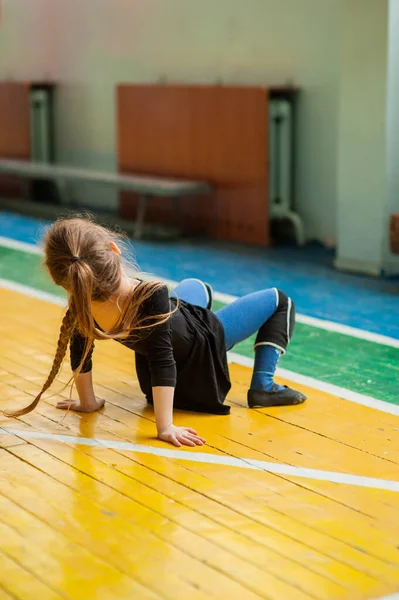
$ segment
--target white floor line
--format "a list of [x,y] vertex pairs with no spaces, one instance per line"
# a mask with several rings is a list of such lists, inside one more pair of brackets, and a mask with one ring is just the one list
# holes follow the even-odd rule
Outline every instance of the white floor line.
[[[399,348],[399,339],[394,338],[327,320],[322,319],[297,313],[296,318],[297,322],[317,328],[364,340],[382,345]],[[22,242],[8,238],[0,236],[0,246],[35,254],[42,254],[42,250],[39,246]],[[238,297],[214,291],[214,299],[220,302],[228,304],[237,299]],[[160,279],[172,287],[178,283],[155,275],[146,274],[142,274],[142,279],[150,280],[155,278]]]
[[67,301],[53,294],[49,293],[14,282],[4,279],[0,278],[0,288],[6,289],[12,291],[53,304],[60,306],[66,307]]
[[288,476],[354,486],[395,492],[399,492],[399,481],[387,480],[350,474],[293,466],[258,460],[220,455],[187,450],[177,450],[130,443],[128,442],[65,435],[15,429],[1,427],[0,436],[12,435],[27,440],[32,439],[69,444],[99,447],[152,455],[160,457],[214,465],[265,471],[271,473]]
[[399,591],[398,593],[394,593],[394,594],[381,597],[375,600],[399,600]]
[[318,318],[300,314],[296,316],[297,322],[303,324],[348,336],[379,344],[396,348],[399,348],[399,339],[368,331],[338,323]]
[[[281,368],[277,368],[276,375],[288,381],[309,387],[355,403],[397,416],[399,416],[399,405],[390,404],[381,400],[368,396],[328,383]],[[228,362],[242,365],[253,369],[254,360],[229,351],[228,356]]]
[[[399,406],[395,405],[331,384],[284,369],[278,368],[276,374],[286,380],[295,383],[307,386],[316,390],[325,392],[346,400],[381,411],[388,414],[399,416]],[[55,295],[37,290],[37,289],[0,278],[0,288],[2,288],[17,292],[24,295],[60,306],[66,307],[66,300]],[[253,359],[238,354],[233,352],[228,352],[228,358],[229,362],[252,368],[254,363]]]
[[0,236],[0,246],[29,253],[31,254],[42,255],[43,253],[42,249],[37,245],[23,242],[4,237],[5,236]]

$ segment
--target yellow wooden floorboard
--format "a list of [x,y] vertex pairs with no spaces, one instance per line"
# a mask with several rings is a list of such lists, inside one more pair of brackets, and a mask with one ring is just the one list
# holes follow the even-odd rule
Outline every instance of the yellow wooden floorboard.
[[13,600],[15,599],[15,595],[14,597],[12,596],[3,589],[0,583],[0,600]]
[[[151,582],[151,570],[163,569],[162,592],[172,598],[174,592],[190,593],[192,597],[224,598],[224,594],[239,595],[243,592],[249,600],[260,597],[246,589],[244,592],[241,586],[217,571],[179,551],[162,541],[144,528],[130,525],[116,512],[108,511],[81,494],[76,495],[73,491],[46,475],[35,470],[34,482],[30,481],[29,492],[41,493],[48,510],[58,514],[73,532],[81,537],[84,544],[100,556],[106,557],[112,565],[117,561],[118,566],[126,572],[132,573],[138,581],[146,580],[148,584],[161,586],[161,582]],[[4,473],[13,470],[14,474],[10,479],[17,478],[19,488],[24,497],[17,502],[26,506],[27,489],[22,482],[31,470],[27,464],[8,454],[2,461],[1,470],[2,478],[1,485],[4,495],[10,497],[11,492],[8,483],[3,480]],[[61,508],[67,504],[72,505],[71,511],[66,515]],[[74,475],[79,480],[79,473]],[[96,483],[92,480],[94,488]]]
[[[61,450],[59,446],[55,446],[54,449],[54,450],[59,452],[59,451],[64,449],[62,447]],[[253,573],[252,576],[253,578],[256,573]],[[44,444],[45,447],[48,447],[46,446],[48,445]],[[38,445],[42,444],[40,443],[40,441]],[[92,476],[92,473],[89,474]],[[39,465],[40,467],[40,463],[39,461]],[[81,469],[80,465],[79,468],[80,469]],[[100,465],[100,463],[97,464]],[[231,556],[230,559],[231,561]],[[50,471],[51,473],[51,470]]]
[[[102,429],[101,423],[106,422],[109,430],[114,433],[122,435],[125,439],[129,439],[129,436],[123,435],[123,431],[133,431],[132,423],[128,422],[126,426],[121,422],[112,423],[109,419],[104,419],[101,415],[99,418],[99,431]],[[384,492],[374,492],[370,491],[369,495],[363,503],[367,506],[360,506],[360,509],[365,511],[367,515],[367,511],[381,515],[381,502],[369,500],[371,495],[379,496],[392,496],[392,494]],[[375,475],[388,477],[396,474],[386,470],[384,464],[381,468],[378,463],[382,461],[374,457],[369,458],[372,467],[374,460],[377,464],[374,470],[370,469],[369,475]],[[338,501],[343,503],[348,502],[353,502],[353,500],[348,500],[344,497],[347,493],[344,489],[348,486],[330,486],[332,490],[332,495],[338,494]],[[391,519],[391,516],[395,517],[397,509],[395,507],[391,509],[386,504],[382,518],[386,520]],[[262,456],[254,453],[252,449],[246,449],[246,453],[242,451],[242,447],[238,446],[241,451],[237,453],[241,456],[252,456],[252,458],[258,458]],[[234,454],[231,447],[233,443],[231,440],[226,448],[226,440],[222,439],[223,445],[219,439],[219,446],[223,446],[223,451]],[[153,429],[150,425],[147,420],[142,420],[142,423],[147,429],[148,434],[143,435],[145,441],[146,436],[151,437],[151,432]],[[348,449],[349,457],[349,465],[353,467],[352,472],[357,472],[356,467],[357,463],[353,464],[350,460],[350,455],[355,451],[352,449]],[[354,508],[359,509],[356,505],[359,501],[360,496],[352,494],[352,489],[351,487],[348,494],[356,500]],[[282,455],[283,462],[287,462],[292,464],[292,460],[288,460],[284,453],[284,446],[282,450]],[[110,412],[115,412],[115,407],[107,407],[105,413]],[[310,487],[314,484],[307,482],[301,482],[301,485]],[[123,414],[118,414],[117,417],[122,420],[126,420],[129,416],[123,417]],[[318,486],[323,484],[316,483],[316,491]],[[256,475],[253,475],[253,480],[256,481]],[[278,457],[271,457],[276,461]],[[196,466],[197,469],[203,468],[200,466]],[[239,431],[236,436],[239,437]],[[305,444],[302,445],[306,448]],[[385,464],[391,464],[387,462]],[[233,477],[236,475],[230,475]]]
[[[162,448],[166,447],[154,438],[153,412],[143,402],[134,374],[133,353],[114,343],[97,344],[95,359],[96,390],[108,400],[101,414],[81,416],[70,414],[65,418],[53,407],[58,397],[68,397],[68,390],[59,391],[71,374],[65,364],[54,396],[41,403],[36,413],[15,421],[0,419],[0,426],[19,428],[21,435],[0,436],[0,551],[8,560],[0,563],[0,585],[10,597],[26,598],[27,581],[50,592],[61,590],[64,597],[84,598],[83,565],[86,559],[92,588],[99,598],[215,598],[360,599],[370,599],[399,590],[399,563],[397,544],[399,536],[399,493],[228,467],[111,449],[23,438],[30,430],[126,441]],[[252,411],[245,409],[245,394],[250,370],[235,365],[231,368],[233,387],[229,399],[233,407],[230,418],[176,413],[176,422],[196,427],[207,437],[208,445],[194,453],[211,453],[222,457],[227,455],[399,481],[399,442],[397,417],[347,402],[315,390],[305,390],[312,400],[301,407]],[[0,324],[0,408],[25,405],[40,388],[51,367],[63,309],[1,289],[0,308],[9,317]],[[79,568],[74,573],[68,547],[72,546],[80,559]],[[15,570],[23,572],[18,583],[13,581]],[[3,564],[9,567],[3,578]],[[53,597],[37,592],[40,598]]]
[[[135,497],[137,497],[137,486],[140,485],[142,489],[140,492],[140,501],[143,501],[142,495],[144,491],[144,500],[150,495],[154,496],[155,491],[157,502],[159,508],[159,497],[162,502],[162,509],[167,508],[166,516],[171,517],[170,508],[171,508],[170,501],[166,501],[169,496],[162,497],[158,491],[149,488],[153,481],[146,481],[146,486],[141,486],[140,481],[143,477],[142,472],[142,467],[136,463],[130,462],[129,464],[140,470],[139,479],[134,480]],[[115,460],[120,460],[121,456],[109,450],[105,452],[107,453],[106,461],[110,462],[113,468],[118,466]],[[35,419],[35,424],[43,430],[47,430],[54,431],[54,422],[48,426],[44,421],[39,419],[36,412]],[[52,449],[51,452],[59,456],[64,454],[63,447],[56,445],[49,445]],[[80,451],[90,453],[94,451],[96,455],[104,449],[93,449],[82,446]],[[178,491],[181,490],[180,496],[183,498],[183,503],[188,490],[186,490],[181,486],[174,484]],[[35,439],[33,443],[41,447],[44,445],[48,451],[48,444]],[[197,524],[199,516],[198,513],[193,513],[192,523]],[[300,556],[306,551],[309,556],[309,548],[302,547],[298,555]],[[248,542],[243,547],[244,556],[247,556],[248,546]],[[166,481],[168,488],[165,492],[168,493],[171,482],[168,478]],[[210,528],[210,522],[206,523],[205,531],[208,532]],[[161,482],[165,482],[164,478],[157,475],[157,479]],[[214,532],[216,524],[214,521],[211,525],[212,532]],[[154,477],[154,472],[148,469],[147,474]],[[187,515],[188,510],[185,506],[183,515]],[[172,511],[172,518],[176,518],[176,513]],[[259,562],[264,565],[263,556]],[[129,475],[132,475],[132,471],[129,471]],[[176,493],[173,498],[178,497]],[[218,512],[220,507],[216,507]],[[203,516],[200,521],[204,521]],[[209,513],[212,515],[215,511]],[[177,516],[180,516],[178,511]],[[270,537],[269,532],[267,537]],[[219,538],[223,541],[222,537]]]
[[[349,447],[332,439],[324,438],[309,430],[291,426],[280,421],[267,418],[267,427],[273,427],[273,439],[264,435],[264,430],[258,422],[257,426],[251,423],[251,438],[245,428],[243,432],[242,414],[234,414],[227,423],[219,418],[220,425],[227,424],[229,436],[234,438],[234,443],[242,442],[241,455],[245,456],[253,450],[261,451],[269,458],[275,458],[277,453],[280,460],[291,464],[295,459],[295,464],[307,466],[309,459],[313,461],[315,467],[324,468],[328,467],[343,472],[352,470],[361,475],[376,476],[389,478],[396,474],[396,465],[389,460],[368,455],[365,462],[365,453],[354,447]],[[20,370],[21,375],[32,378],[32,368],[28,359],[17,358],[17,353],[9,352],[10,359],[19,360]],[[227,439],[222,433],[217,433],[218,438],[222,434],[224,446]],[[41,380],[38,375],[35,379],[40,387]],[[266,418],[263,413],[256,413],[262,419]],[[215,443],[212,436],[209,441],[210,445]],[[332,466],[330,457],[333,453],[334,459]],[[21,374],[21,366],[25,366],[28,370],[23,369]],[[36,364],[35,371],[39,373]],[[300,447],[301,451],[296,450]]]
[[26,442],[15,436],[9,436],[0,438],[0,449],[2,448],[6,448],[11,447],[16,445],[25,444]]
[[[121,585],[119,581],[124,579],[123,575],[115,571],[112,577],[108,565],[91,565],[86,555],[83,563],[78,564],[79,552],[72,554],[70,544],[66,543],[64,548],[58,548],[57,557],[50,556],[51,548],[43,539],[43,528],[40,529],[40,535],[36,540],[32,534],[27,540],[26,532],[18,534],[14,529],[0,522],[0,549],[12,559],[23,565],[31,572],[59,595],[78,600],[86,600],[95,594],[96,598],[106,599],[114,597],[125,597],[129,594],[140,594],[145,597],[150,598],[155,596],[149,594],[145,588],[136,584],[127,585],[123,581]],[[95,587],[91,582],[95,580]]]
[[[46,564],[51,560],[51,580],[55,581],[59,572],[61,589],[65,592],[72,583],[77,584],[72,587],[70,597],[74,598],[81,597],[85,600],[95,594],[96,598],[113,598],[117,594],[121,598],[132,595],[138,595],[149,600],[156,600],[161,597],[141,586],[118,570],[111,567],[108,563],[97,558],[83,548],[53,529],[48,525],[0,494],[0,523],[7,526],[9,531],[14,532],[14,536],[19,535],[23,542],[19,538],[16,553],[19,557],[22,543],[31,543],[33,555],[40,550],[40,556],[45,556]],[[9,539],[0,541],[0,547],[7,543]]]
[[[303,554],[306,549],[308,554],[309,551],[310,550],[302,547],[301,551],[302,553]],[[186,497],[186,493],[182,492],[184,493],[180,495],[184,498]],[[268,532],[267,537],[268,539],[270,536],[270,532]],[[215,508],[212,512],[211,510],[211,514],[214,514],[215,512]],[[219,508],[218,506],[216,509],[216,513],[219,509]],[[353,576],[349,579],[352,581],[353,580]],[[110,460],[115,461],[115,457]],[[98,450],[99,449],[95,449],[96,454]],[[236,517],[237,519],[237,515],[232,515]],[[234,526],[237,523],[233,523]],[[342,552],[342,549],[338,550]],[[113,464],[115,464],[114,462]],[[83,451],[83,448],[82,449]]]
[[327,597],[328,597],[328,596],[327,595]]
[[[377,475],[381,477],[387,477],[387,478],[395,476],[395,466],[389,461],[385,461],[383,462],[375,457],[371,456],[367,456],[367,461],[364,461],[364,454],[354,449],[348,448],[342,445],[337,444],[344,461],[345,457],[344,448],[347,452],[348,465],[347,468],[336,464],[337,460],[334,463],[335,470],[340,471],[338,470],[345,471],[351,470],[358,474],[362,474],[364,467],[364,462],[370,465],[368,475]],[[289,443],[289,436],[291,432],[285,432],[285,436],[282,432],[278,431],[277,442],[274,446],[275,447],[282,444],[281,454],[282,453],[281,459],[285,462],[292,463],[292,457],[290,453],[292,453],[291,446]],[[310,439],[310,443],[307,444],[310,448],[308,455],[307,453],[305,458],[309,458],[313,459],[312,448],[312,434],[309,432],[300,432],[305,433]],[[244,445],[240,453],[241,456],[250,455],[254,458],[253,453],[254,448],[246,448]],[[304,450],[301,454],[305,454],[306,446],[306,435],[304,442],[304,437],[302,435],[301,446]],[[240,429],[235,428],[237,430],[229,433],[235,435],[238,439],[240,435]],[[222,441],[224,445],[224,450],[228,452],[229,450],[226,446],[226,440],[224,435]],[[277,460],[277,456],[270,456],[270,450],[266,448],[269,452],[266,456],[275,460]],[[255,435],[250,440],[254,439],[256,442],[251,442],[253,446],[257,446],[257,440]],[[331,454],[327,449],[324,453],[325,456],[330,456]],[[315,466],[325,467],[324,461],[322,464],[318,463]],[[331,445],[332,441],[327,439],[327,444]],[[234,414],[230,421],[234,424]],[[274,455],[278,454],[277,449],[274,451]],[[390,514],[384,513],[388,519]],[[238,443],[231,441],[232,445]],[[302,463],[305,467],[307,463]],[[353,460],[351,460],[351,455],[353,456]],[[283,441],[279,440],[284,437]],[[378,505],[376,510],[379,510]],[[212,445],[212,438],[210,442]],[[288,442],[284,444],[285,440]],[[375,465],[374,469],[371,468]],[[260,439],[259,435],[257,439]],[[264,442],[260,440],[262,444]],[[290,448],[287,451],[286,448]],[[286,455],[283,455],[285,451]],[[301,464],[300,460],[298,464]],[[323,448],[321,448],[322,452]],[[314,442],[313,447],[314,449]]]
[[[356,581],[356,577],[354,579],[353,577],[353,573],[351,579],[352,583],[354,581]],[[328,594],[327,597],[330,597]],[[356,575],[356,573],[354,574]]]
[[[253,560],[247,549],[246,560],[237,559],[233,554],[207,541],[200,536],[180,527],[175,523],[168,523],[159,514],[157,504],[151,508],[145,508],[126,495],[135,496],[135,491],[128,478],[121,487],[122,476],[106,468],[97,461],[91,461],[84,455],[66,457],[64,452],[63,458],[81,472],[79,477],[70,473],[70,469],[61,467],[58,463],[42,452],[33,456],[33,452],[28,452],[30,460],[51,474],[56,469],[58,478],[68,485],[81,490],[83,494],[98,502],[108,510],[114,509],[116,513],[132,522],[132,514],[136,515],[133,521],[141,523],[163,540],[183,549],[190,555],[196,557],[250,588],[262,597],[271,598],[279,598],[283,597],[302,598],[307,597],[252,564]],[[315,593],[315,597],[330,597],[344,591],[341,587],[318,576],[312,576],[303,569],[295,569],[296,565],[286,561],[291,571],[287,576],[278,569],[278,574],[292,586],[305,588],[310,593],[315,586],[325,588],[325,593],[321,596]],[[58,453],[60,449],[53,444],[44,444],[46,449]],[[107,487],[103,482],[107,483],[111,477],[112,488]],[[264,552],[263,567],[268,556]],[[280,564],[282,557],[274,557]],[[120,495],[114,492],[120,487]],[[86,477],[82,473],[88,473],[90,477]]]
[[[121,424],[116,424],[119,425]],[[100,418],[101,420],[101,417]]]
[[[250,556],[252,561],[259,561],[259,565],[267,566],[268,570],[274,572],[289,581],[290,580],[303,589],[311,591],[315,596],[328,597],[338,597],[342,596],[343,590],[333,585],[328,581],[322,582],[319,577],[309,571],[309,564],[301,570],[297,566],[284,559],[282,555],[277,555],[263,548],[262,553],[257,557],[253,547]],[[357,585],[357,589],[362,589],[363,584],[368,590],[373,583],[368,577],[352,571],[350,581],[352,586]],[[348,569],[342,569],[342,565],[336,565],[328,575],[335,578],[344,570],[348,576]],[[233,552],[234,548],[230,539],[229,546],[229,550]],[[287,562],[287,570],[281,570],[284,562]],[[342,585],[345,585],[345,579],[341,579]],[[100,471],[102,480],[104,480],[102,474],[102,468]],[[309,558],[309,549],[307,549],[308,560]],[[82,469],[80,461],[78,467]],[[94,472],[89,469],[92,476]],[[248,546],[246,549],[248,559]],[[215,525],[211,528],[215,530]],[[312,586],[309,590],[309,585]]]
[[[297,490],[294,484],[289,484],[283,479],[281,477],[271,476],[272,478],[277,479],[281,487],[286,483],[285,497],[290,501],[296,517],[298,517],[300,506],[296,500],[295,493],[292,492],[299,492],[303,497],[305,493],[305,489],[298,488]],[[245,476],[241,475],[242,482],[245,482],[245,477],[247,478],[247,482],[252,481],[254,487],[258,481],[258,488],[260,485],[265,486],[265,479],[263,474],[251,474],[250,477],[247,473]],[[214,479],[219,480],[219,471],[221,470],[216,467],[196,465],[189,468],[197,471],[206,469],[208,473],[213,473]],[[313,505],[321,504],[320,509],[327,504],[322,496],[321,498],[313,500]],[[117,433],[124,429],[124,424],[120,423],[115,423],[114,430]],[[98,417],[98,422],[106,420],[107,424],[110,423],[109,428],[110,432],[112,429],[112,421],[101,416]],[[389,520],[389,507],[385,506],[384,520]],[[224,477],[230,476],[233,480],[235,476],[229,469],[224,475]],[[353,494],[353,488],[351,488],[350,492],[356,500],[359,496],[356,492]],[[380,494],[387,496],[392,495],[392,493],[386,492],[374,492]],[[356,522],[357,515],[352,515],[350,520]],[[338,488],[333,484],[329,487],[334,491]],[[310,503],[304,504],[305,508],[309,510]],[[230,485],[230,481],[226,481],[226,488],[228,489]],[[378,504],[375,510],[377,514],[380,512]],[[316,488],[322,485],[326,486],[327,484],[321,484],[317,482]],[[370,508],[370,501],[366,498],[368,505],[366,508]],[[307,487],[312,486],[307,481],[306,483]],[[342,507],[340,506],[336,508],[342,511]],[[307,500],[304,498],[302,502],[303,503]],[[370,491],[367,493],[371,494],[374,493]],[[288,489],[290,485],[292,489]],[[314,508],[310,512],[314,512]],[[343,510],[343,515],[346,513]],[[69,418],[73,417],[71,414]],[[340,490],[341,486],[337,489]],[[270,504],[270,498],[269,500],[269,506]],[[281,494],[280,489],[279,492]]]
[[[276,419],[306,429],[310,429],[322,435],[337,440],[337,431],[339,431],[339,443],[355,447],[378,456],[399,462],[399,437],[397,433],[399,429],[398,418],[393,415],[365,407],[334,397],[324,392],[306,389],[306,392],[315,397],[313,401],[307,403],[300,408],[291,408],[287,410],[280,408],[273,408],[267,411],[256,410],[258,417],[257,422],[259,426],[265,425],[259,416],[263,414],[268,421],[268,427],[274,427]],[[235,365],[232,371],[233,387],[230,397],[231,401],[244,406],[245,392],[250,381],[250,373],[248,369],[239,365]],[[362,418],[358,419],[360,409]],[[303,386],[297,386],[305,390]]]
[[[290,422],[290,419],[300,418],[305,407],[300,407],[292,409],[271,409],[267,415],[258,411],[253,411],[257,416],[257,421],[251,424],[251,428],[253,427],[262,433],[264,438],[264,427],[268,428],[272,427],[275,432],[279,434],[276,438],[280,440],[281,427],[279,427],[281,420]],[[381,458],[386,459],[388,457],[390,462],[396,461],[399,454],[399,443],[398,436],[393,435],[395,430],[393,425],[397,425],[395,418],[388,415],[392,421],[391,425],[385,424],[387,428],[385,435],[378,434],[378,447],[381,448]],[[310,403],[311,409],[305,414],[308,421],[305,430],[300,427],[296,427],[296,436],[301,445],[303,441],[302,436],[306,433],[306,429],[313,429],[313,424],[318,434],[321,425],[326,422],[331,424],[332,419],[320,418],[324,415],[318,407],[320,405],[318,392],[318,402]],[[331,440],[327,439],[323,442],[323,438],[318,436],[317,443],[324,443],[328,445],[329,442],[335,444],[335,454],[340,451],[345,454],[347,447],[341,438],[338,445],[336,440]],[[343,437],[345,437],[345,431],[348,430],[348,420],[347,417],[339,420],[339,430],[343,432]],[[350,446],[357,447],[356,427],[360,426],[356,423],[350,435]],[[44,355],[46,359],[46,363],[41,370],[44,376],[50,364],[49,356]],[[319,453],[319,461],[325,456],[329,456],[328,447],[326,451]],[[233,387],[232,398],[238,394],[237,386]],[[241,419],[237,419],[237,429],[241,430],[242,426]],[[359,439],[360,443],[364,442],[365,432],[362,428],[362,435]],[[129,352],[129,374],[132,370],[131,355]],[[234,366],[232,370],[234,375],[236,368],[241,373],[243,369],[242,367]],[[312,420],[312,411],[316,406],[316,419]],[[366,415],[377,412],[369,409],[364,411]],[[296,438],[293,438],[293,443],[289,448],[296,448]],[[241,386],[241,398],[245,396],[245,389]],[[339,401],[344,402],[345,406],[356,407],[351,403]],[[375,429],[375,416],[374,419],[374,426],[372,430],[374,437],[376,434]],[[342,468],[337,459],[337,470]],[[51,348],[48,346],[49,355],[51,355]],[[366,452],[372,453],[371,447]],[[298,459],[298,452],[294,458]],[[292,435],[292,430],[290,430],[290,435]],[[344,412],[340,409],[339,413]],[[367,431],[368,436],[371,432]],[[265,423],[261,422],[266,419]],[[324,431],[321,435],[325,435]],[[371,438],[371,446],[373,441]],[[388,446],[389,450],[385,450]]]
[[0,552],[0,580],[1,584],[5,590],[12,597],[21,600],[32,600],[32,598],[39,598],[42,600],[60,600],[65,597],[49,587],[40,581],[37,576],[32,574],[26,569],[1,551]]
[[[61,453],[61,457],[65,460],[65,453],[64,448],[60,448],[59,446],[50,445],[51,453],[60,456]],[[46,450],[49,451],[49,444],[40,442],[40,446],[45,447]],[[93,472],[94,471],[90,470],[90,475],[93,476]],[[79,464],[79,469],[82,469],[81,462]],[[101,475],[101,480],[104,481],[103,476],[104,475]],[[246,550],[246,555],[248,559],[247,547]],[[290,571],[292,571],[293,567],[291,564]],[[126,493],[126,489],[124,487],[124,493]],[[104,472],[101,468],[101,474]],[[262,560],[260,564],[264,564],[264,560],[262,563]],[[98,465],[96,469],[97,471],[98,469]],[[280,560],[281,562],[281,558],[280,556]],[[269,564],[269,560],[268,563],[266,564]]]
[[[327,439],[327,442],[331,442],[331,444],[335,444],[335,448],[334,457],[337,453],[336,450],[340,451],[343,456],[344,461],[347,460],[347,447],[342,444],[337,444],[333,441]],[[380,465],[376,461],[376,470],[379,475],[388,477],[393,470],[394,473],[394,464],[386,462],[387,466],[389,463],[391,466],[391,471],[388,471],[388,467],[386,467],[384,472],[380,467]],[[281,431],[277,431],[276,439],[282,444],[284,445],[284,450],[287,448],[291,449],[287,452],[290,452],[293,445],[296,447],[295,438],[293,440],[293,444],[287,444],[285,438],[283,439],[281,438],[285,436],[280,435]],[[362,455],[358,457],[357,463],[360,467],[359,475],[363,466]],[[347,470],[339,464],[338,465],[336,460],[334,466],[337,470]],[[321,456],[330,456],[331,453],[326,450],[322,449]],[[302,456],[305,455],[303,460],[306,460],[308,456],[305,452],[301,452]],[[303,435],[302,437],[299,441],[302,449],[303,447]],[[370,456],[367,463],[367,465],[365,468],[369,470]],[[237,428],[239,428],[241,424],[237,418]],[[292,431],[286,433],[286,435],[292,436]],[[349,460],[347,467],[353,467]],[[290,414],[290,409],[284,414]],[[234,432],[234,435],[239,435],[239,430],[238,433]],[[288,455],[287,462],[291,462],[288,459],[290,458]],[[268,426],[270,426],[270,421],[268,421]],[[275,422],[271,424],[275,426]],[[262,415],[263,418],[266,415]],[[317,443],[320,440],[316,440]],[[357,454],[363,454],[358,452]],[[296,454],[296,458],[299,456]],[[356,454],[354,458],[357,458]],[[370,475],[370,471],[367,473]],[[248,450],[251,452],[252,449]],[[266,452],[268,449],[266,447]],[[313,456],[310,457],[313,458]],[[291,413],[292,415],[292,410]],[[277,427],[278,429],[278,424]]]
[[[196,490],[209,500],[217,502],[219,506],[212,506],[210,513],[218,518],[222,515],[223,521],[233,528],[240,527],[246,530],[246,525],[253,531],[256,525],[266,524],[274,529],[283,533],[299,541],[304,540],[311,546],[314,542],[317,549],[321,533],[329,535],[330,531],[326,531],[314,529],[312,523],[308,526],[288,517],[281,519],[279,514],[274,512],[270,514],[265,504],[260,508],[251,503],[247,502],[245,497],[240,496],[238,491],[234,488],[223,497],[220,487],[224,488],[223,481],[215,493],[211,490],[215,488],[207,483],[198,485],[184,469],[180,471],[176,468],[172,471],[169,465],[159,459],[155,460],[142,455],[135,458],[137,462],[156,472],[163,473],[168,479],[181,484],[185,489],[180,489],[180,493],[185,502],[189,497],[192,507],[198,510],[203,509],[205,503],[203,498],[199,499],[195,494]],[[394,561],[395,554],[392,547],[375,548],[373,544],[373,552],[376,551],[382,560]],[[353,543],[352,536],[345,533],[341,536],[336,536],[337,541],[342,540],[351,547]],[[335,548],[332,538],[327,543],[322,545],[328,548]],[[360,564],[364,562],[363,552],[359,552],[357,558]],[[331,525],[336,521],[331,518],[334,513],[334,509],[329,512]],[[343,548],[337,554],[339,558],[343,556]],[[270,535],[266,530],[263,535]],[[247,522],[248,520],[255,521],[255,523]],[[226,514],[223,509],[227,509]],[[265,519],[266,514],[269,518]],[[163,482],[166,487],[169,486]]]

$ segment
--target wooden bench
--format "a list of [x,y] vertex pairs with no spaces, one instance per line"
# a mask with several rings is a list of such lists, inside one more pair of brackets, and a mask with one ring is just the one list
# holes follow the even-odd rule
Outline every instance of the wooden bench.
[[180,199],[188,196],[208,194],[212,191],[209,184],[205,182],[175,179],[146,175],[129,175],[56,165],[45,163],[37,163],[29,161],[0,159],[0,173],[11,175],[24,179],[45,179],[55,181],[62,197],[67,201],[67,185],[69,181],[94,183],[114,186],[119,189],[134,192],[139,195],[139,205],[134,230],[134,237],[140,240],[143,230],[148,199],[155,197],[174,199],[176,212],[180,218]]

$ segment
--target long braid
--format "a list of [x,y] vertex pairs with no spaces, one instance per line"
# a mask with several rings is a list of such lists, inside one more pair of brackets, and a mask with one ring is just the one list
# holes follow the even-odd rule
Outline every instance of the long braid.
[[[29,406],[20,410],[3,412],[7,417],[19,417],[32,411],[38,404],[42,396],[51,386],[60,370],[67,348],[75,329],[88,341],[80,365],[74,371],[71,381],[81,372],[87,358],[92,349],[94,340],[111,339],[122,339],[150,331],[155,326],[164,323],[174,311],[143,318],[142,308],[163,285],[159,282],[148,282],[127,291],[126,281],[129,264],[130,248],[126,246],[126,257],[122,259],[120,250],[115,241],[123,244],[123,236],[116,234],[97,224],[90,218],[75,217],[58,219],[51,227],[45,237],[45,265],[54,283],[68,291],[69,306],[62,323],[55,357],[48,377],[40,392]],[[120,308],[121,313],[117,323],[107,331],[100,329],[94,320],[92,303],[106,303],[112,299],[121,300]]]
[[63,319],[60,331],[56,352],[50,373],[40,392],[29,406],[15,411],[4,411],[5,416],[10,417],[20,417],[34,410],[38,404],[44,392],[48,390],[54,381],[60,369],[62,363],[65,356],[68,344],[71,337],[74,324],[74,320],[72,312],[69,308]]

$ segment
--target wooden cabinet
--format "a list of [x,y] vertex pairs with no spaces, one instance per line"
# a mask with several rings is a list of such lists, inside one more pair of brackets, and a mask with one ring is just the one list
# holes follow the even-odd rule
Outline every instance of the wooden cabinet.
[[[181,203],[185,230],[195,233],[201,233],[217,239],[264,245],[269,245],[269,122],[268,109],[269,99],[276,90],[258,87],[159,85],[125,85],[117,87],[118,146],[119,168],[122,172],[146,173],[208,181],[215,189],[213,196],[188,199]],[[152,221],[167,223],[173,220],[173,207],[164,201],[154,199],[148,215]],[[134,218],[137,208],[137,200],[130,194],[122,193],[120,201],[120,215],[126,218]]]
[[[51,161],[53,157],[53,94],[54,88],[53,84],[41,82],[0,82],[0,157],[10,159]],[[20,184],[15,178],[2,175],[0,179],[0,195],[11,197],[19,196],[20,190]]]

